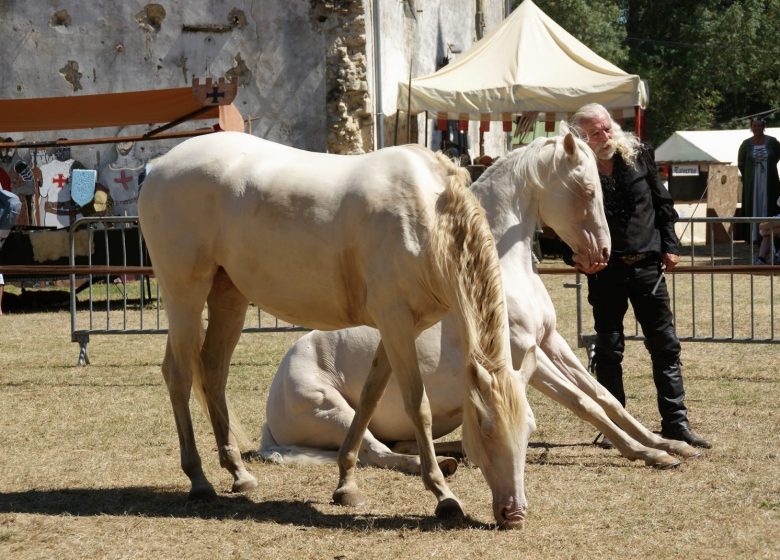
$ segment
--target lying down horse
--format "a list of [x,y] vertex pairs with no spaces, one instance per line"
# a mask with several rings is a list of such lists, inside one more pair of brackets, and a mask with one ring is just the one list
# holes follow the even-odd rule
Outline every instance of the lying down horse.
[[[624,456],[663,469],[680,463],[666,452],[692,458],[699,452],[682,442],[662,439],[642,426],[584,368],[556,328],[556,316],[550,297],[532,265],[532,241],[538,216],[579,253],[585,248],[606,245],[608,231],[603,215],[599,182],[589,174],[594,158],[582,156],[580,175],[566,185],[555,180],[567,171],[555,168],[556,160],[548,156],[564,139],[540,139],[498,161],[471,188],[486,210],[499,252],[509,317],[511,352],[516,366],[530,349],[536,348],[536,366],[529,379],[531,385],[569,409],[604,433]],[[356,401],[379,334],[365,326],[338,331],[308,333],[292,346],[280,365],[269,392],[259,455],[267,459],[291,463],[327,461],[342,440],[354,414],[351,404]],[[417,350],[433,416],[433,435],[438,438],[451,432],[461,424],[461,397],[467,372],[463,343],[449,314],[442,322],[423,332],[417,340]],[[384,442],[403,442],[413,439],[412,427],[400,412],[401,402],[397,386],[389,386],[380,403],[361,447],[361,463],[413,473],[419,471],[419,459],[414,455],[393,452]],[[529,165],[539,159],[538,171]]]
[[[340,433],[339,480],[333,501],[347,506],[363,502],[354,471],[361,442],[390,376],[394,372],[420,454],[423,484],[437,497],[437,516],[463,516],[462,506],[448,486],[434,455],[428,398],[421,378],[415,346],[416,335],[440,320],[448,310],[462,340],[467,372],[461,391],[464,444],[471,460],[479,466],[492,491],[494,516],[501,527],[521,526],[527,509],[523,480],[530,413],[521,376],[512,371],[507,316],[496,248],[481,207],[467,187],[469,175],[443,157],[418,146],[395,147],[360,156],[342,156],[304,152],[239,133],[222,132],[185,141],[154,162],[139,199],[140,221],[166,308],[170,328],[162,369],[170,396],[180,443],[182,468],[191,481],[191,498],[214,496],[214,489],[204,474],[195,441],[189,405],[191,388],[202,394],[215,436],[220,462],[232,475],[234,492],[258,485],[242,461],[224,397],[230,358],[240,335],[249,301],[284,320],[311,328],[334,329],[366,324],[379,330],[376,343],[361,380],[362,390],[349,429]],[[579,190],[581,181],[591,190],[598,181],[593,161],[583,176],[583,149],[570,138],[568,151],[548,149],[546,159],[555,158],[563,175]],[[591,237],[576,247],[593,261],[605,258],[606,248]],[[209,320],[204,334],[200,315],[208,303]]]

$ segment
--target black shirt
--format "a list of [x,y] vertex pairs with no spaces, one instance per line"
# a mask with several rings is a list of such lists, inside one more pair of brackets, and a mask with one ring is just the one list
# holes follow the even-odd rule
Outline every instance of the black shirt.
[[[627,165],[619,154],[613,155],[613,175],[609,177],[600,174],[606,216],[611,238],[612,254],[611,261],[621,256],[642,253],[651,253],[657,255],[664,253],[678,254],[677,238],[673,228],[678,216],[674,208],[673,200],[666,188],[661,183],[655,163],[652,148],[643,144],[639,149],[634,167]],[[564,253],[564,260],[571,265],[571,249]]]

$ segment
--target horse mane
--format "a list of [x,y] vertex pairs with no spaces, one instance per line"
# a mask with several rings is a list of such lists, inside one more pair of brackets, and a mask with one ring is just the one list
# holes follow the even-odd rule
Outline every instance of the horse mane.
[[475,184],[490,180],[493,175],[499,173],[502,168],[506,166],[512,166],[514,175],[525,179],[540,188],[544,188],[544,182],[538,172],[537,165],[534,164],[539,160],[538,155],[541,150],[550,144],[556,142],[557,137],[540,137],[535,139],[530,143],[514,150],[505,156],[497,160],[494,164],[487,168],[477,180]]
[[[500,430],[505,437],[510,437],[522,423],[525,411],[521,401],[516,376],[511,373],[507,364],[505,299],[497,251],[484,211],[473,193],[468,189],[470,179],[467,171],[458,166],[441,153],[437,153],[437,159],[446,171],[448,178],[445,190],[437,201],[437,217],[431,236],[432,253],[441,278],[451,282],[451,305],[456,309],[464,335],[470,374],[466,376],[467,387],[464,402],[463,440],[468,455],[475,464],[484,466],[489,455],[486,451],[483,438],[479,437],[480,427],[489,423],[492,429]],[[478,372],[479,367],[491,375],[489,388],[479,383]]]
[[468,354],[490,371],[499,370],[505,367],[505,356],[504,339],[493,333],[503,333],[505,312],[504,294],[495,242],[489,227],[484,211],[476,198],[468,188],[471,181],[467,170],[460,167],[441,153],[436,153],[439,163],[444,166],[448,177],[446,188],[437,201],[437,218],[431,237],[431,244],[441,278],[454,280],[451,304],[459,308],[464,321]]

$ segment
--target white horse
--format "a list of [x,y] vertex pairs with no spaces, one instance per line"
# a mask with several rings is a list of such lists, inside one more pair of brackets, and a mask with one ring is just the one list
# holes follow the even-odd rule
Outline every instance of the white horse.
[[[333,501],[347,506],[363,502],[355,476],[357,457],[365,431],[392,371],[398,382],[420,452],[422,479],[437,499],[437,516],[463,516],[462,506],[447,485],[434,454],[428,399],[421,379],[415,347],[415,336],[451,311],[466,347],[468,375],[463,389],[464,444],[472,460],[479,465],[493,493],[493,513],[501,527],[522,526],[526,510],[523,477],[530,414],[521,377],[511,372],[507,316],[496,249],[481,207],[466,187],[469,175],[442,156],[416,146],[391,148],[360,156],[342,156],[304,152],[239,133],[225,132],[187,140],[156,161],[139,198],[140,221],[166,307],[170,327],[162,370],[169,392],[180,442],[182,468],[192,482],[190,497],[212,497],[215,491],[204,475],[196,447],[189,407],[191,387],[201,392],[215,435],[221,465],[232,474],[234,492],[258,485],[242,462],[224,396],[230,358],[240,335],[249,301],[284,320],[313,328],[334,329],[358,325],[376,326],[380,334],[354,417],[339,452],[339,481]],[[565,177],[581,167],[583,149],[569,136],[567,151],[557,150],[555,156]],[[592,239],[581,248],[592,262],[604,258],[606,248]],[[594,166],[583,180],[591,191],[597,181]],[[209,321],[204,335],[200,314],[208,302]]]
[[[683,442],[662,439],[642,426],[584,368],[556,328],[556,316],[552,302],[539,276],[533,271],[532,242],[538,216],[576,250],[594,245],[605,246],[608,233],[602,211],[600,189],[591,174],[595,166],[592,155],[583,159],[570,188],[560,181],[568,171],[554,168],[546,153],[563,140],[539,139],[528,147],[514,151],[487,170],[471,188],[485,209],[498,247],[509,316],[512,357],[517,365],[529,350],[536,348],[536,369],[531,371],[530,384],[592,424],[607,436],[626,458],[643,460],[646,464],[665,469],[680,463],[668,451],[684,457],[696,456],[699,452]],[[266,417],[259,454],[269,460],[292,463],[329,461],[354,416],[351,403],[355,403],[379,336],[372,328],[359,327],[331,332],[312,331],[304,336],[288,351],[275,376],[267,398]],[[440,438],[461,425],[461,397],[466,374],[463,345],[450,315],[417,338],[417,349],[433,417],[433,435]],[[418,473],[419,461],[409,445],[397,445],[391,450],[384,442],[404,442],[412,438],[411,424],[400,414],[399,388],[389,386],[372,420],[361,448],[360,460],[364,464]],[[542,173],[529,167],[529,162],[539,159]]]

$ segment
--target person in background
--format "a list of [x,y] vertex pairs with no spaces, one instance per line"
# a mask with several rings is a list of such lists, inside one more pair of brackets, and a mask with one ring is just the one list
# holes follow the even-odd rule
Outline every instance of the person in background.
[[[772,239],[780,236],[780,215],[774,215],[774,220],[759,223],[759,232],[761,236],[761,243],[759,247],[758,254],[754,260],[754,264],[763,265],[771,264],[776,265],[780,265],[780,249],[776,241],[773,248]],[[777,201],[778,206],[780,206],[780,196]],[[774,247],[774,253],[771,252]]]
[[[21,210],[21,201],[17,195],[8,190],[0,189],[0,248],[1,248]],[[0,274],[0,315],[2,315],[2,298],[4,290],[4,279],[2,274]]]
[[[752,136],[742,142],[738,151],[738,167],[742,177],[742,196],[741,200],[742,216],[747,217],[765,217],[780,214],[780,209],[776,201],[780,195],[780,180],[778,173],[777,165],[780,160],[780,142],[775,138],[764,134],[765,122],[764,118],[753,118],[750,125]],[[755,242],[761,240],[758,224],[754,224],[746,236],[747,241]]]
[[[572,128],[578,132],[596,154],[612,248],[609,263],[583,267],[576,254],[565,256],[565,260],[588,276],[588,300],[592,307],[596,336],[593,364],[597,380],[625,406],[622,363],[625,345],[623,320],[630,302],[643,333],[652,364],[653,378],[657,393],[657,404],[661,417],[661,435],[665,438],[684,441],[693,446],[709,448],[711,444],[692,430],[688,419],[681,367],[681,346],[676,332],[663,270],[674,268],[679,259],[674,224],[677,218],[671,197],[660,181],[652,149],[642,144],[636,136],[621,130],[604,107],[598,104],[587,104],[573,115]],[[611,443],[604,439],[603,446],[610,447]]]

